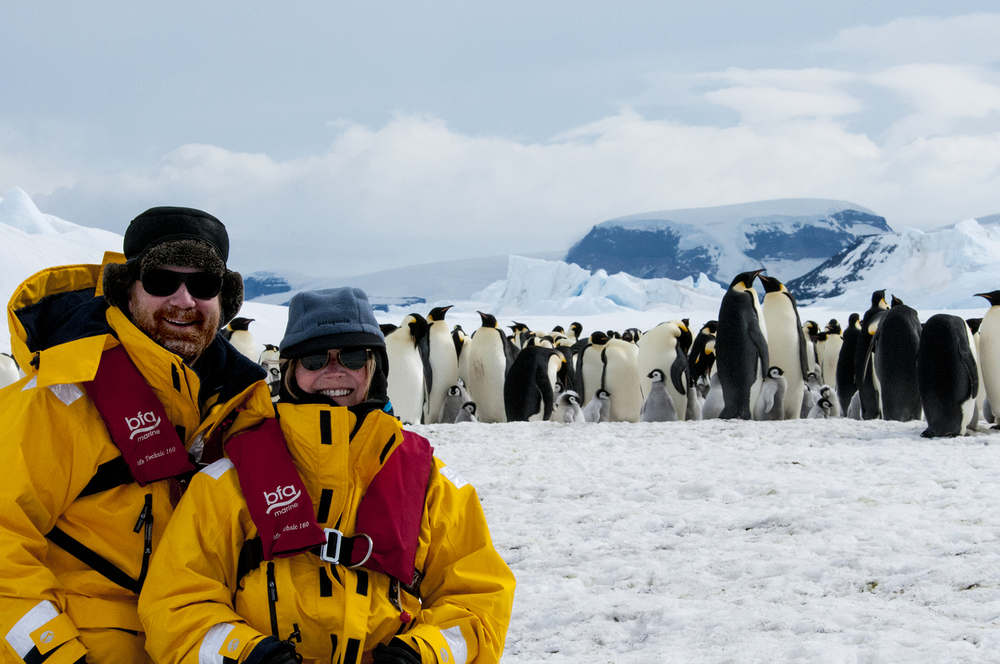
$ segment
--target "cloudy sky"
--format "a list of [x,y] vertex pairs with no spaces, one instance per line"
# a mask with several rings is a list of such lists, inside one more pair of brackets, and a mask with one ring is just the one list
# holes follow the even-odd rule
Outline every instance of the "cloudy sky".
[[1000,16],[989,2],[857,1],[810,3],[777,1],[625,2],[558,1],[355,3],[306,0],[280,4],[253,0],[201,2],[5,0],[0,37],[0,198],[16,186],[29,193],[44,213],[122,233],[129,219],[149,206],[169,204],[200,207],[222,218],[233,236],[232,262],[238,270],[295,269],[318,276],[356,274],[409,264],[514,252],[565,250],[601,220],[643,212],[790,197],[850,200],[884,215],[892,226],[930,228],[1000,211]]

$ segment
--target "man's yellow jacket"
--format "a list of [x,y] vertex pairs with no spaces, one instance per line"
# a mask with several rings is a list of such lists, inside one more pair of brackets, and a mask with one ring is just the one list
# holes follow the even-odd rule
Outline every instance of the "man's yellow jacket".
[[233,434],[274,414],[269,395],[256,366],[218,337],[197,362],[197,372],[137,329],[119,309],[107,306],[99,290],[102,265],[76,265],[45,270],[24,281],[7,305],[13,353],[27,377],[0,391],[0,466],[5,474],[0,489],[0,661],[46,661],[52,664],[74,663],[88,652],[77,630],[143,630],[137,612],[137,595],[46,538],[56,529],[124,574],[125,580],[139,583],[147,569],[150,548],[155,550],[172,515],[180,487],[178,480],[161,480],[142,487],[132,481],[82,496],[103,465],[121,456],[83,384],[94,379],[103,351],[121,344],[161,403],[187,449],[197,456],[206,442],[216,441],[225,419]]
[[[412,594],[384,573],[324,562],[314,551],[264,562],[239,578],[240,551],[257,536],[234,466],[224,458],[200,472],[193,479],[154,559],[139,608],[148,635],[147,648],[158,662],[242,662],[266,635],[285,639],[297,632],[293,642],[305,662],[371,662],[370,650],[396,636],[420,653],[422,663],[455,664],[497,662],[502,653],[512,607],[515,579],[494,547],[475,488],[435,458],[425,494],[413,498],[424,503],[415,566],[423,578]],[[277,407],[282,430],[321,527],[338,529],[346,536],[355,535],[356,516],[361,499],[384,461],[400,447],[400,422],[385,412],[323,405],[279,403]]]

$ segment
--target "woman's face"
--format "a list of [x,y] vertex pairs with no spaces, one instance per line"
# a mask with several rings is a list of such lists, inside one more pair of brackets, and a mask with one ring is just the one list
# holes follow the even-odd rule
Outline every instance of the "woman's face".
[[326,365],[317,371],[309,371],[300,362],[296,362],[294,377],[300,389],[307,393],[319,393],[329,398],[339,406],[356,406],[365,400],[368,386],[368,364],[356,370],[351,370],[344,367],[339,360],[339,351],[332,349]]

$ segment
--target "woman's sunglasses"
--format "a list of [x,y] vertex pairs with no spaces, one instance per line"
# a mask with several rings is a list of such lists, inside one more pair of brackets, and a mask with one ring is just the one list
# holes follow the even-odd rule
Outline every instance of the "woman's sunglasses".
[[207,272],[182,273],[163,269],[152,269],[144,272],[140,278],[143,288],[148,294],[158,297],[166,297],[174,294],[182,283],[186,285],[189,294],[196,299],[205,300],[212,299],[222,290],[223,280],[221,276]]
[[313,372],[319,371],[326,367],[332,357],[335,362],[339,362],[346,370],[356,371],[362,368],[367,364],[370,354],[369,349],[360,349],[340,350],[332,349],[322,354],[313,354],[300,357],[299,362],[304,369]]

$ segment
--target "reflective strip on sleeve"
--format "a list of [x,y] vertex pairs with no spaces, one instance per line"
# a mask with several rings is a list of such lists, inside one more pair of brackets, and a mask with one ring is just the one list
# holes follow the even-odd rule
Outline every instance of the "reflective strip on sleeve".
[[[468,657],[468,650],[466,640],[462,634],[460,626],[456,625],[445,630],[441,630],[441,634],[447,643],[454,659],[454,664],[466,664]],[[447,661],[447,657],[443,655],[442,660]],[[446,653],[441,654],[446,655]]]
[[448,466],[445,466],[440,469],[440,473],[454,484],[459,490],[468,484],[468,483],[462,475]]
[[217,480],[227,471],[234,468],[234,464],[227,458],[222,458],[202,469],[201,472]]
[[221,623],[215,625],[208,631],[203,639],[199,652],[199,664],[224,664],[224,657],[220,652],[226,645],[227,638],[230,633],[234,629],[234,625],[230,624]]
[[12,628],[6,636],[6,640],[11,647],[23,660],[36,645],[30,635],[47,623],[60,615],[55,606],[48,600],[43,600],[26,613]]

